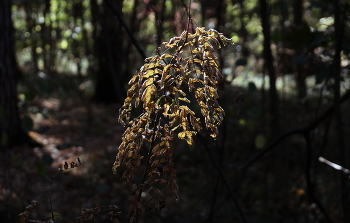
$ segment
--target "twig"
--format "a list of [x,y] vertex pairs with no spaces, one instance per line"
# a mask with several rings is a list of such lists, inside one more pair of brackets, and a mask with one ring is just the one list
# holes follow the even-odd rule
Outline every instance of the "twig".
[[115,13],[119,20],[121,24],[124,28],[128,34],[134,45],[143,59],[147,58],[142,48],[132,33],[129,27],[123,18],[121,14],[116,8],[110,1],[111,0],[106,0],[106,2],[111,8],[114,13]]
[[214,156],[211,152],[209,147],[208,146],[205,142],[206,141],[204,137],[198,134],[197,135],[200,140],[199,140],[203,145],[205,149],[215,166],[222,179],[224,184],[228,190],[229,193],[235,204],[242,222],[247,223],[247,221],[242,209],[239,203],[238,199],[233,190],[229,182],[220,165]]
[[51,176],[50,179],[50,191],[51,189],[50,193],[51,193],[49,197],[49,202],[50,206],[51,218],[53,222],[54,220],[54,215],[52,202],[53,186],[53,177],[57,174],[55,174]]
[[[221,132],[222,132],[221,144],[220,146],[217,139],[217,141],[216,146],[220,153],[219,162],[219,163],[222,168],[223,164],[223,160],[225,147],[225,144],[227,136],[227,123],[226,119],[224,119],[221,126],[222,130]],[[212,222],[213,218],[214,210],[215,209],[216,197],[218,192],[220,180],[220,176],[218,173],[216,180],[214,189],[213,198],[209,215],[207,221]],[[219,98],[222,100],[218,102],[221,104],[225,104],[220,102],[223,102],[225,99],[225,94],[223,94],[223,97]],[[224,93],[225,91],[225,85],[222,86]]]
[[[302,128],[296,128],[288,131],[282,134],[277,138],[265,147],[262,151],[257,154],[242,167],[241,170],[243,174],[244,175],[247,170],[251,165],[268,152],[272,150],[276,145],[284,139],[292,135],[299,134],[304,134],[312,130],[316,127],[322,122],[328,118],[333,114],[334,110],[334,105],[332,105],[324,114],[317,118],[317,119],[306,126]],[[340,104],[347,100],[350,96],[350,90],[349,90],[341,97],[340,102]]]
[[322,139],[323,139],[321,145],[319,146],[319,150],[318,157],[322,156],[324,150],[328,142],[328,135],[330,131],[330,127],[332,122],[332,119],[329,119],[325,125],[325,128],[324,133]]
[[343,167],[328,160],[322,157],[319,157],[319,162],[324,163],[328,165],[337,170],[339,170],[343,172],[348,175],[350,175],[350,170]]
[[311,170],[312,152],[312,148],[310,136],[310,132],[306,132],[304,135],[304,136],[306,143],[307,154],[306,159],[306,166],[305,171],[306,179],[308,194],[313,202],[317,205],[318,209],[321,211],[325,218],[326,218],[327,222],[331,223],[333,222],[330,218],[322,204],[316,196],[315,193],[315,189],[314,191],[315,186],[313,182],[311,180]]
[[[149,171],[150,163],[149,165],[150,158],[152,155],[152,153],[154,145],[156,132],[158,125],[160,121],[160,117],[158,115],[158,111],[154,120],[154,122],[153,131],[151,145],[148,152],[146,163],[146,165],[143,176],[140,186],[139,193],[137,199],[138,202],[140,202],[144,184]],[[139,209],[137,209],[136,212],[136,223],[138,218],[138,213]]]
[[[220,179],[220,174],[218,174],[216,178],[216,180],[214,188],[213,198],[209,214],[207,221],[212,222],[213,218],[214,211],[215,207],[216,199],[219,187]],[[216,147],[218,148],[220,152],[219,163],[220,167],[222,167],[223,158],[224,154],[224,144],[226,137],[226,123],[224,119],[223,124],[223,128],[225,129],[221,132],[223,132],[222,142],[220,147],[218,144],[219,143],[216,143]]]

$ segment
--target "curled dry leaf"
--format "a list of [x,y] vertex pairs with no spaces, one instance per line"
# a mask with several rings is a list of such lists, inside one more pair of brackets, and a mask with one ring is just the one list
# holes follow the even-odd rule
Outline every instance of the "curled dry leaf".
[[65,162],[64,166],[64,170],[67,170],[69,167],[67,162]]

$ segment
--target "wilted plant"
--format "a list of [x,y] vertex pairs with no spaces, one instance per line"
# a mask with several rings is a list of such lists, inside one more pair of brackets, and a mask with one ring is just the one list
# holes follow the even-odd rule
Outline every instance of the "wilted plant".
[[[191,100],[195,100],[199,106],[206,127],[211,133],[211,137],[216,138],[218,134],[218,127],[223,120],[224,112],[218,102],[218,89],[217,85],[223,77],[220,72],[220,67],[217,56],[213,53],[218,49],[232,43],[231,39],[226,38],[223,34],[211,29],[207,31],[203,28],[196,28],[196,32],[192,34],[185,30],[179,37],[175,37],[162,44],[165,49],[162,55],[159,47],[156,55],[145,59],[145,62],[137,74],[133,76],[129,82],[130,87],[123,105],[120,109],[119,122],[127,127],[122,137],[122,141],[112,170],[115,174],[120,167],[123,171],[122,179],[126,183],[130,181],[139,167],[143,158],[140,153],[142,147],[150,143],[147,156],[143,178],[139,186],[133,185],[133,197],[129,215],[129,222],[136,222],[138,214],[141,209],[140,199],[145,186],[149,186],[151,196],[160,202],[155,208],[161,210],[165,203],[164,197],[159,190],[154,188],[154,184],[167,184],[171,189],[177,202],[179,198],[179,189],[175,178],[176,174],[172,159],[173,149],[171,143],[174,138],[184,139],[189,145],[193,145],[193,138],[201,129],[201,118],[189,107]],[[142,102],[142,113],[131,120],[131,110],[138,107]],[[158,196],[154,195],[156,190]]]
[[[145,59],[145,63],[138,72],[129,82],[130,87],[123,105],[120,109],[119,122],[127,127],[122,137],[122,141],[112,170],[116,173],[120,166],[123,170],[122,180],[126,183],[131,181],[143,158],[140,153],[142,147],[150,143],[148,150],[143,177],[140,185],[132,185],[132,198],[127,222],[132,223],[136,222],[142,207],[140,200],[142,193],[147,186],[151,199],[147,203],[155,204],[148,208],[152,211],[160,211],[165,205],[165,197],[157,186],[166,184],[170,187],[177,202],[179,198],[179,191],[176,179],[176,171],[173,165],[173,148],[171,143],[175,138],[184,139],[189,145],[193,146],[193,138],[202,128],[201,123],[204,119],[205,126],[211,133],[211,137],[216,138],[218,134],[218,127],[223,120],[224,112],[218,102],[218,89],[217,85],[223,77],[220,72],[220,66],[215,51],[228,44],[232,44],[231,40],[215,30],[211,29],[207,31],[203,28],[197,28],[194,34],[184,31],[179,37],[175,37],[162,44],[165,49],[162,55],[159,47],[156,55]],[[104,210],[110,210],[109,214],[111,222],[125,222],[118,207],[113,205],[83,208],[80,216],[75,219],[75,223],[94,221],[97,214]],[[30,213],[39,202],[33,200],[30,205],[26,207],[25,212],[19,214],[20,222],[27,222]],[[81,163],[79,157],[77,162],[65,163],[63,167],[55,174],[51,176],[51,183],[56,174],[72,168],[78,167]],[[45,220],[29,220],[29,222],[54,222],[54,213],[52,207],[51,195],[49,195],[51,213],[51,217]],[[142,103],[142,113],[130,121],[132,108],[136,108]],[[196,101],[202,117],[189,107],[191,100]],[[74,222],[66,218],[64,222]]]

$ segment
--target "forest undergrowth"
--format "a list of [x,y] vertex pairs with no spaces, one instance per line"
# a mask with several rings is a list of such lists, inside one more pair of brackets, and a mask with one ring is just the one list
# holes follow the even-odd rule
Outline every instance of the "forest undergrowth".
[[[77,90],[75,96],[51,98],[40,94],[33,100],[25,102],[30,115],[35,123],[29,134],[44,147],[32,148],[24,146],[13,148],[8,155],[9,159],[3,165],[1,177],[7,187],[1,187],[1,214],[0,218],[2,222],[17,222],[18,216],[32,200],[40,200],[49,195],[51,190],[55,192],[52,197],[56,220],[73,219],[79,215],[82,207],[95,207],[99,205],[116,204],[123,213],[127,213],[130,197],[128,188],[120,183],[120,175],[113,175],[110,169],[124,130],[118,123],[117,112],[121,105],[104,105],[90,102],[88,98],[80,97]],[[265,162],[274,158],[269,154],[250,169],[239,193],[243,207],[255,219],[272,219],[289,218],[286,222],[303,219],[307,222],[307,216],[320,215],[307,197],[304,178],[302,174],[304,163],[299,154],[304,154],[302,138],[293,137],[284,143],[284,149],[289,150],[285,165],[288,167],[281,173],[289,177],[285,182],[278,182],[282,192],[276,197],[271,187],[277,182],[276,170]],[[195,139],[196,148],[190,148],[184,143],[176,144],[177,149],[174,155],[177,171],[177,179],[181,193],[181,201],[178,205],[170,199],[166,206],[157,217],[147,214],[144,222],[190,222],[205,221],[210,212],[216,172],[200,143]],[[255,139],[266,131],[261,120],[262,112],[258,108],[261,103],[260,91],[250,92],[248,88],[225,86],[224,107],[226,114],[225,118],[226,122],[225,157],[222,161],[228,177],[234,186],[239,177],[239,167],[258,151]],[[339,186],[333,169],[323,167],[322,178],[317,178],[320,197],[327,203],[334,218],[340,215],[340,207],[334,204],[337,198],[332,191]],[[317,98],[312,98],[306,105],[287,99],[282,101],[285,117],[294,117],[295,112],[301,115],[297,120],[285,118],[282,124],[284,129],[302,125],[313,117],[306,116],[307,110],[315,108]],[[237,218],[232,205],[225,195],[225,190],[222,185],[218,187],[223,192],[217,199],[219,204],[214,215],[221,221]],[[83,164],[79,168],[61,173],[55,177],[51,189],[50,178],[65,162],[75,161],[78,156]],[[32,219],[47,219],[50,210],[46,199],[31,212]],[[232,102],[232,98],[237,98],[238,93],[245,96],[239,107]],[[99,214],[97,220],[107,220],[107,214]],[[321,126],[316,134],[321,136],[325,131]],[[317,140],[317,145],[322,148],[322,140]],[[337,159],[329,150],[330,158]],[[331,140],[327,144],[336,143]]]
[[[112,174],[111,165],[115,160],[119,145],[125,141],[124,129],[118,122],[118,109],[129,109],[124,105],[106,105],[94,103],[79,90],[79,85],[86,80],[70,76],[56,80],[57,87],[47,86],[43,88],[34,89],[37,94],[32,99],[23,91],[22,110],[33,122],[24,123],[30,136],[42,145],[42,147],[23,146],[12,149],[2,163],[1,216],[2,222],[16,222],[20,213],[27,208],[30,212],[30,219],[48,219],[54,217],[56,221],[68,222],[81,216],[82,207],[87,212],[96,214],[96,222],[104,222],[110,219],[114,212],[120,221],[128,215],[130,204],[130,184],[123,185],[121,179],[132,179],[119,172]],[[269,130],[268,104],[264,96],[268,93],[250,86],[246,88],[233,86],[226,83],[218,92],[222,106],[225,111],[225,121],[217,130],[212,126],[208,125],[215,134],[219,133],[217,140],[210,140],[210,133],[205,133],[205,146],[195,137],[193,132],[185,132],[196,126],[195,121],[183,128],[184,136],[178,136],[186,141],[174,141],[172,159],[177,173],[176,180],[179,190],[172,188],[161,195],[161,199],[157,200],[137,187],[146,203],[166,200],[159,213],[157,209],[142,210],[140,222],[226,222],[239,221],[240,217],[235,204],[232,200],[223,182],[218,180],[218,173],[206,151],[207,146],[219,158],[221,167],[239,199],[239,204],[245,215],[253,221],[309,222],[311,217],[316,222],[322,222],[323,215],[308,197],[304,175],[305,161],[301,154],[305,153],[303,137],[293,136],[281,143],[276,150],[257,161],[247,172],[243,179],[240,169],[250,158],[264,147],[271,136],[267,134]],[[303,126],[315,119],[315,110],[320,114],[327,109],[327,98],[323,99],[324,106],[318,107],[318,97],[310,97],[302,103],[285,94],[281,99],[281,108],[282,112],[281,125],[282,130]],[[317,183],[317,195],[328,210],[335,223],[341,214],[337,195],[331,192],[339,186],[334,170],[315,163],[315,177],[313,181]],[[312,132],[314,145],[317,150],[314,155],[316,159],[319,154],[337,161],[336,154],[329,149],[333,143],[332,122],[327,121]],[[161,109],[167,109],[165,105],[174,106],[174,101],[167,100],[167,92],[173,90],[178,93],[179,89],[160,89],[165,99]],[[135,181],[142,182],[143,171],[134,169]],[[24,75],[23,82],[28,86],[35,86],[36,79],[30,79],[33,83],[26,81]],[[146,104],[151,101],[141,94],[140,99]],[[181,195],[180,202],[176,202],[173,197],[177,198],[179,191]],[[80,165],[65,168],[73,162]],[[350,105],[345,103],[342,109],[346,110]],[[199,103],[203,99],[196,97]],[[56,77],[51,77],[54,84]],[[189,98],[182,98],[186,103]],[[148,153],[141,148],[141,153]],[[330,140],[325,141],[326,134]]]

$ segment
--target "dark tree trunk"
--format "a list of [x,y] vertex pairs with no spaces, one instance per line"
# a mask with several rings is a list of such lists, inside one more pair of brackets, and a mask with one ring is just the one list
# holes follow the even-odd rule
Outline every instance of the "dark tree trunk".
[[[122,69],[123,63],[122,40],[123,42],[122,33],[122,28],[117,18],[114,13],[107,4],[105,0],[103,1],[102,6],[98,6],[96,0],[91,1],[92,12],[97,14],[93,15],[100,25],[101,30],[97,30],[94,42],[94,49],[98,62],[97,70],[95,68],[96,76],[95,101],[106,103],[120,103],[124,100],[125,92],[123,86]],[[116,1],[115,3],[118,10],[122,8],[123,1]],[[92,8],[97,6],[100,9],[98,10]]]
[[[340,106],[341,90],[341,55],[343,42],[343,38],[345,27],[345,22],[344,24],[346,14],[347,6],[342,9],[344,10],[342,13],[341,5],[341,1],[337,0],[334,0],[334,26],[335,52],[333,60],[333,76],[335,81],[334,86],[334,100],[336,127],[336,131],[339,150],[339,155],[340,165],[345,168],[349,168],[347,160],[348,156],[348,146],[345,141],[345,136],[343,127],[345,124],[343,120]],[[343,213],[343,222],[349,222],[350,218],[349,209],[349,190],[348,183],[349,177],[342,173],[340,175],[340,182],[341,186],[340,191]]]
[[21,130],[21,126],[17,104],[18,100],[16,87],[19,74],[19,70],[16,63],[14,45],[14,37],[13,39],[14,30],[11,18],[11,0],[1,0],[0,3],[0,140],[0,145],[1,149],[7,148],[20,140]]
[[261,0],[260,2],[261,16],[261,20],[263,31],[264,38],[263,45],[264,46],[263,53],[264,58],[265,62],[265,68],[268,72],[269,76],[269,81],[270,87],[269,91],[270,97],[270,108],[271,118],[272,138],[276,138],[279,133],[279,105],[278,96],[276,88],[276,78],[275,69],[273,65],[273,59],[271,49],[271,41],[269,15],[266,0]]
[[158,47],[161,45],[164,31],[164,21],[166,6],[166,0],[161,0],[160,2],[161,6],[158,7],[154,6],[156,8],[155,13],[156,20],[155,23],[157,24],[155,24],[157,32],[157,45]]
[[38,55],[36,51],[37,45],[37,38],[33,36],[33,30],[36,24],[35,25],[35,21],[32,17],[33,10],[32,9],[31,1],[27,0],[25,1],[24,2],[24,7],[26,14],[26,20],[27,30],[30,34],[31,38],[30,44],[32,61],[33,65],[34,72],[36,73],[39,71],[38,64]]
[[[296,72],[296,79],[298,92],[298,96],[301,100],[302,99],[306,96],[307,92],[306,79],[306,75],[303,68],[303,64],[301,63],[295,65]],[[294,0],[293,8],[294,14],[294,23],[297,29],[302,27],[303,25],[303,0]],[[304,54],[302,47],[299,47],[296,51],[295,57],[300,56]]]
[[[124,77],[131,78],[132,75],[135,71],[131,69],[134,65],[135,57],[135,53],[133,53],[133,47],[132,49],[133,44],[131,39],[129,37],[126,41],[127,43],[125,49],[124,47],[125,57],[126,59],[125,64]],[[138,7],[141,1],[142,0],[135,0],[134,3],[133,9],[130,20],[129,25],[130,23],[130,30],[133,35],[138,32],[139,32],[141,21],[141,19],[138,19],[137,16],[138,11]],[[141,60],[143,59],[145,58],[141,58]]]
[[[42,47],[44,71],[45,72],[49,74],[52,74],[53,67],[50,66],[54,63],[50,61],[55,58],[51,58],[51,53],[52,47],[53,45],[51,36],[52,26],[51,20],[49,15],[50,14],[50,10],[51,4],[50,0],[45,0],[43,14],[44,19],[45,17],[45,21],[41,26],[41,31],[40,31],[42,42]],[[46,24],[47,20],[49,20],[49,25]]]
[[[265,69],[268,73],[269,77],[269,95],[270,117],[271,122],[270,123],[271,133],[270,139],[272,140],[278,137],[280,129],[279,121],[280,117],[279,112],[279,101],[276,86],[276,76],[275,69],[273,63],[273,58],[271,48],[270,20],[270,15],[268,6],[266,0],[260,0],[260,6],[261,20],[263,31],[264,39],[263,43],[263,47],[264,65]],[[285,162],[283,161],[285,158],[285,153],[273,152],[272,155],[272,162],[267,164],[269,170],[274,170],[275,178],[275,182],[271,186],[271,188],[266,188],[268,192],[273,191],[274,200],[277,201],[283,198],[284,191],[282,185],[285,180],[286,174],[280,170],[284,169]]]
[[[82,53],[80,45],[82,43],[75,38],[73,40],[72,49],[75,63],[76,63],[77,70],[77,74],[79,78],[82,78],[82,74],[81,71],[82,67],[81,60]],[[81,0],[77,0],[73,6],[73,19],[74,27],[83,27],[83,22],[82,24],[83,18],[83,5]]]
[[241,24],[239,32],[240,36],[240,38],[242,38],[241,44],[244,45],[245,41],[247,41],[248,31],[246,29],[246,24],[244,22],[244,16],[246,15],[245,10],[244,0],[239,0],[238,3],[240,7],[240,20]]

